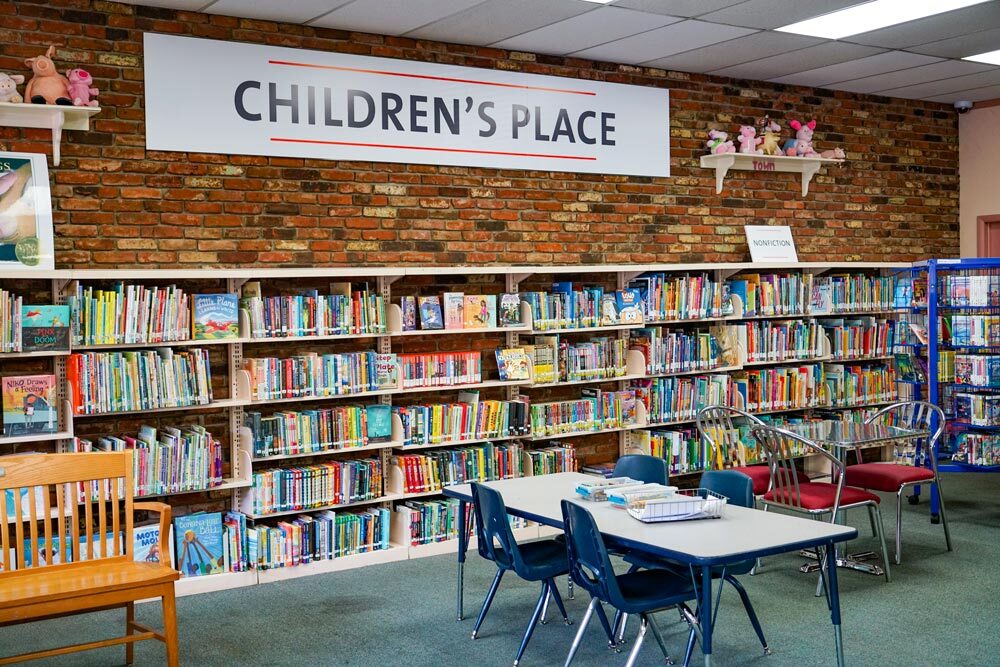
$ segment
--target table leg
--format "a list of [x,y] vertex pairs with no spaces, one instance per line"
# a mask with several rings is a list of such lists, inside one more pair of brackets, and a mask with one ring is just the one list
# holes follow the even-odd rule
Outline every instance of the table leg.
[[702,573],[700,611],[700,621],[702,638],[702,646],[705,667],[711,667],[712,663],[711,655],[712,649],[712,568],[706,565],[702,567]]
[[460,499],[458,511],[458,522],[459,528],[457,558],[457,620],[462,621],[464,617],[463,609],[464,577],[464,568],[468,543],[468,535],[466,530],[468,509],[466,501]]
[[841,625],[841,615],[837,574],[836,550],[831,542],[826,548],[828,588],[829,592],[829,601],[831,613],[831,620],[834,628],[837,663],[838,667],[844,667],[843,641]]

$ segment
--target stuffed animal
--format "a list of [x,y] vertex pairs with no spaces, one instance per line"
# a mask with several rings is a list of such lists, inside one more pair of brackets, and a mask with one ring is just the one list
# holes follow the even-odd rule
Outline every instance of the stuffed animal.
[[69,82],[68,90],[74,106],[87,106],[94,107],[98,106],[97,100],[90,100],[91,96],[97,96],[99,93],[98,89],[92,86],[93,80],[91,76],[86,70],[80,69],[72,69],[67,71],[66,75]]
[[739,152],[746,154],[760,154],[763,152],[757,147],[763,142],[763,138],[756,136],[756,128],[750,125],[744,125],[740,127],[739,144]]
[[732,141],[728,139],[728,134],[724,132],[716,130],[709,130],[708,135],[710,139],[706,142],[706,146],[709,150],[711,154],[732,153],[737,151]]
[[839,147],[830,150],[824,151],[820,154],[821,157],[829,159],[845,159],[845,152]]
[[767,155],[781,155],[782,151],[780,147],[780,127],[777,122],[772,121],[767,115],[761,121],[763,135],[760,147],[760,153]]
[[66,78],[59,74],[52,60],[55,50],[55,46],[50,46],[45,54],[25,60],[25,64],[32,69],[33,77],[27,83],[24,98],[34,104],[47,104],[72,105],[72,101],[68,89],[69,83]]
[[787,140],[784,146],[785,154],[789,156],[808,157],[817,157],[820,155],[814,151],[812,145],[813,132],[816,126],[816,121],[812,120],[805,124],[797,120],[791,120],[788,125],[796,132],[796,138]]
[[0,102],[15,103],[19,103],[23,102],[23,98],[17,91],[17,84],[23,84],[25,80],[24,75],[10,75],[0,72]]

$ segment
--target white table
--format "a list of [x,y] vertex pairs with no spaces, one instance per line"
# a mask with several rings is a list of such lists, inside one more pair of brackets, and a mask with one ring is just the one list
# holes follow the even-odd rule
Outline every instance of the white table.
[[[712,571],[714,567],[811,547],[824,549],[828,560],[828,602],[835,633],[837,664],[844,667],[839,597],[833,544],[855,538],[858,530],[849,527],[730,505],[721,519],[645,524],[606,503],[581,502],[593,515],[602,534],[622,546],[690,565],[694,573],[700,569],[699,609],[703,638],[702,644],[706,667],[711,667],[712,635]],[[485,483],[502,494],[509,514],[561,529],[563,525],[560,503],[563,499],[579,499],[574,490],[577,483],[594,477],[578,473],[560,473]],[[463,618],[463,588],[464,566],[468,541],[466,531],[460,530],[458,551],[458,619]],[[444,494],[460,500],[459,525],[465,526],[468,504],[472,500],[470,484],[446,487]]]

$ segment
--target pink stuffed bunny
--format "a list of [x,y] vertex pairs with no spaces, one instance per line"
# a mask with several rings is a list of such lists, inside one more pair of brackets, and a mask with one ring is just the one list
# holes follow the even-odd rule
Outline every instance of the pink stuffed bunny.
[[756,128],[749,125],[744,125],[740,127],[739,144],[739,152],[746,154],[760,154],[763,152],[758,147],[763,141],[763,137],[756,137]]
[[709,130],[708,135],[710,139],[706,142],[706,146],[709,150],[711,154],[732,153],[737,151],[732,141],[728,139],[728,134],[724,132],[716,130]]
[[790,139],[785,143],[785,152],[788,156],[811,157],[818,157],[819,155],[812,147],[813,132],[816,126],[816,121],[812,120],[805,124],[797,120],[793,120],[789,122],[790,127],[796,132],[796,137],[794,140]]
[[19,103],[23,102],[23,97],[17,92],[17,84],[24,83],[24,75],[10,75],[0,72],[0,102]]
[[72,101],[69,95],[67,79],[58,73],[51,58],[54,54],[55,46],[50,46],[46,54],[24,60],[25,64],[32,69],[33,77],[28,83],[25,90],[24,98],[32,104],[47,104],[72,105]]
[[87,106],[94,107],[98,106],[97,100],[90,100],[91,96],[97,96],[99,93],[98,88],[92,87],[93,81],[91,76],[86,70],[80,69],[71,69],[66,72],[69,83],[68,90],[74,106]]

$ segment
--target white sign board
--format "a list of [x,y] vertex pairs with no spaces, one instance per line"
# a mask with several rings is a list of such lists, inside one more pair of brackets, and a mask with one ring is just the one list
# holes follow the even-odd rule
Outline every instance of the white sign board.
[[752,261],[761,263],[770,262],[798,262],[797,255],[790,227],[786,226],[754,226],[746,225],[745,231]]
[[473,166],[496,168],[656,176],[669,176],[669,95],[666,89],[334,53],[146,33],[144,39],[145,108],[147,149],[157,150]]

